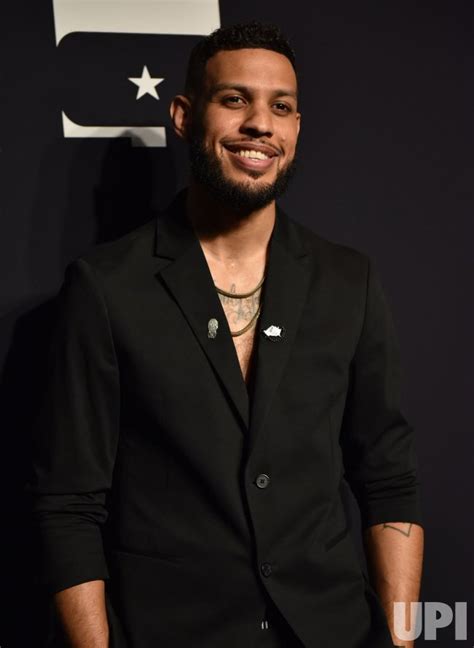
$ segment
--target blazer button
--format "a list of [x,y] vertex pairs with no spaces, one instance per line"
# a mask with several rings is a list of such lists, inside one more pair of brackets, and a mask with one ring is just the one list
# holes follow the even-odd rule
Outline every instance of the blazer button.
[[261,564],[261,574],[262,572],[263,576],[268,577],[271,575],[272,571],[272,567],[270,563],[266,562],[265,562]]
[[266,488],[269,484],[270,480],[270,477],[266,474],[263,473],[257,476],[256,483],[257,487],[262,489]]

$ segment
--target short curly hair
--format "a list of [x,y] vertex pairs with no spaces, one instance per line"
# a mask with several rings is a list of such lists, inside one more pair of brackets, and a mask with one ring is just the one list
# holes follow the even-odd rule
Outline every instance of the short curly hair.
[[189,58],[185,83],[185,92],[187,96],[195,96],[201,89],[207,61],[219,51],[252,48],[268,49],[279,53],[287,57],[296,72],[296,58],[295,53],[286,37],[282,33],[278,27],[270,24],[263,24],[256,21],[247,23],[221,27],[197,43],[192,50]]

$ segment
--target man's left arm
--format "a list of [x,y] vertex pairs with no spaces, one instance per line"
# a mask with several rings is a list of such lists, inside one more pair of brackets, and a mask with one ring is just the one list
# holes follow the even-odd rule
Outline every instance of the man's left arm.
[[[423,536],[419,482],[413,430],[400,411],[401,373],[398,343],[389,307],[377,275],[369,261],[367,269],[365,310],[360,336],[351,366],[351,376],[342,425],[340,441],[343,452],[346,478],[359,504],[370,582],[384,608],[394,644],[412,648],[413,644],[398,640],[394,631],[394,601],[409,603],[418,601],[422,566]],[[406,605],[407,615],[411,608]]]
[[364,544],[368,564],[370,580],[384,608],[394,645],[409,648],[414,647],[414,641],[404,642],[399,640],[394,631],[394,602],[404,602],[406,612],[406,627],[414,627],[415,619],[410,619],[410,603],[419,601],[424,539],[424,532],[422,527],[417,524],[402,522],[388,522],[368,527],[364,533]]

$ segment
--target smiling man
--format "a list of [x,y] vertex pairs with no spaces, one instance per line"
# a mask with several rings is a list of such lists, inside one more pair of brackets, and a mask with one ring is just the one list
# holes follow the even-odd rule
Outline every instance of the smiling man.
[[[219,293],[229,323],[244,379],[251,382],[253,350],[260,299],[267,258],[268,244],[275,221],[275,200],[285,189],[294,170],[296,146],[301,116],[297,109],[297,88],[295,70],[286,55],[274,50],[249,47],[217,50],[210,58],[206,48],[233,47],[225,40],[239,31],[224,30],[196,48],[191,58],[186,85],[186,95],[176,96],[171,107],[171,115],[177,134],[189,143],[192,178],[187,197],[187,214],[199,239],[215,285],[225,287],[228,294]],[[275,47],[283,49],[283,43],[275,41]],[[201,69],[203,58],[206,62],[205,69]],[[250,294],[239,299],[239,293]]]
[[[208,61],[205,78],[200,82],[204,87],[194,87],[195,81],[190,77],[186,85],[187,96],[177,96],[172,105],[172,117],[179,134],[188,140],[194,181],[210,190],[219,201],[225,200],[239,214],[249,214],[269,206],[285,189],[294,169],[296,143],[299,131],[300,114],[297,110],[297,92],[295,71],[286,56],[272,50],[245,48],[239,50],[218,52]],[[191,117],[193,105],[196,112],[192,125],[185,122]]]
[[[300,121],[294,52],[277,28],[253,23],[219,29],[195,46],[190,59],[184,94],[174,97],[171,107],[172,126],[189,147],[191,174],[189,187],[178,195],[164,215],[116,241],[99,246],[68,266],[52,353],[51,381],[38,423],[40,434],[31,487],[44,550],[44,570],[68,644],[77,648],[387,648],[397,641],[391,634],[393,602],[418,600],[423,540],[412,430],[400,413],[398,349],[389,310],[370,260],[358,251],[331,243],[291,219],[275,204],[293,174]],[[370,576],[364,575],[354,547],[344,500],[349,487],[359,505]]]

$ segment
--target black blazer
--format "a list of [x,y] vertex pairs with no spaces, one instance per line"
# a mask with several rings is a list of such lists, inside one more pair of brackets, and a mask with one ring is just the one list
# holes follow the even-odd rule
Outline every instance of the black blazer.
[[[328,242],[278,211],[271,240],[258,329],[255,382],[249,398],[226,319],[201,248],[185,216],[183,195],[178,196],[164,215],[118,240],[100,246],[68,266],[51,353],[50,379],[38,423],[34,473],[30,485],[43,545],[45,579],[52,592],[92,579],[105,579],[113,648],[246,648],[257,644],[268,594],[307,648],[382,648],[392,646],[383,610],[362,570],[352,540],[342,497],[343,486],[348,482],[360,507],[363,527],[389,521],[420,522],[418,482],[411,429],[399,412],[399,374],[398,353],[391,318],[378,280],[367,258],[354,250]],[[284,336],[268,337],[262,332],[272,325],[283,328]],[[218,319],[217,337],[208,337],[208,319]]]

